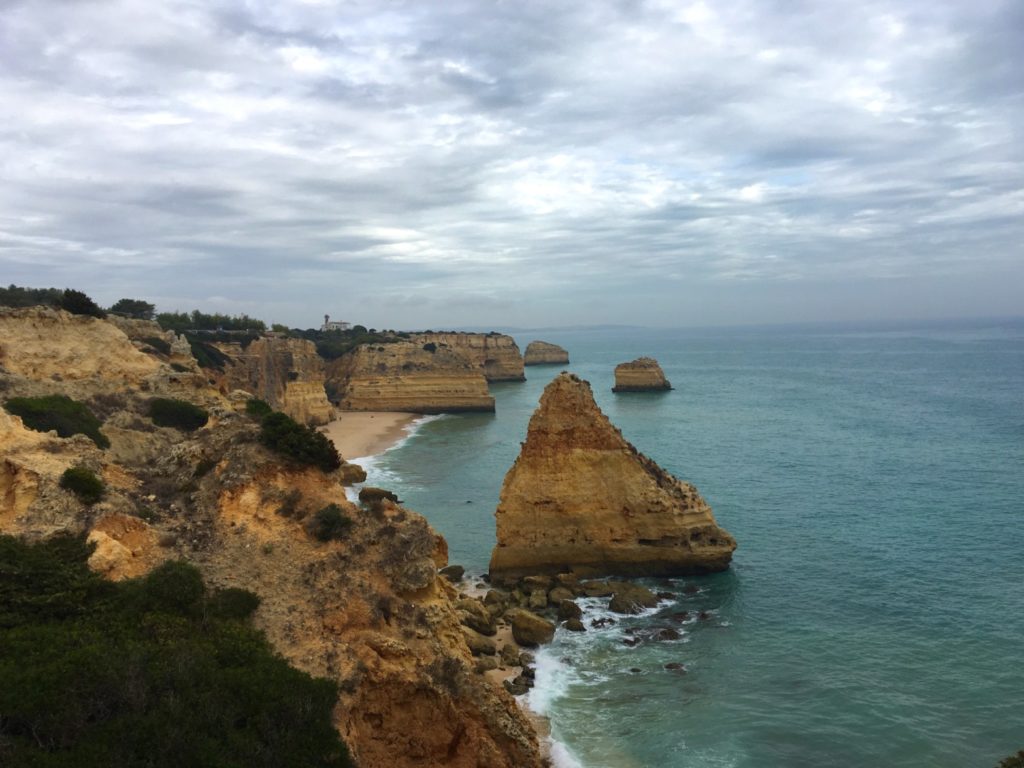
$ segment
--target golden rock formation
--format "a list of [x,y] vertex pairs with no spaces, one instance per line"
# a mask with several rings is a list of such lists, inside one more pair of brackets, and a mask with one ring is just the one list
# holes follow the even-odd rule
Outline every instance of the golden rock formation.
[[529,425],[527,437],[519,456],[505,478],[496,514],[498,539],[490,561],[491,578],[506,583],[531,573],[557,573],[571,570],[578,574],[679,575],[726,570],[736,545],[734,539],[717,524],[710,508],[692,485],[676,479],[628,443],[595,404],[589,383],[563,372],[547,386]]
[[517,344],[511,336],[497,333],[450,333],[438,332],[416,334],[412,337],[414,342],[422,344],[431,343],[439,347],[446,347],[459,353],[482,370],[487,381],[525,381],[524,368],[524,361]]
[[329,364],[328,385],[335,393],[340,407],[346,410],[397,411],[427,414],[468,411],[494,411],[494,400],[487,389],[487,382],[479,367],[468,361],[463,354],[436,343],[397,342],[387,344],[363,345]]
[[569,364],[569,353],[560,346],[547,342],[536,340],[529,343],[524,354],[524,362],[525,366],[556,364]]
[[661,368],[655,359],[648,357],[641,357],[635,360],[618,365],[615,369],[615,385],[612,392],[637,392],[662,391],[672,389]]
[[263,337],[255,340],[244,347],[238,343],[219,343],[215,345],[230,358],[231,363],[225,370],[227,388],[245,390],[302,423],[313,425],[327,424],[333,417],[333,409],[325,392],[325,367],[312,342],[304,339]]
[[62,310],[46,307],[17,308],[0,308],[0,364],[7,372],[35,380],[51,380],[70,381],[99,378],[107,385],[138,383],[161,368],[161,362],[136,348],[125,334],[113,324],[94,317],[71,314]]

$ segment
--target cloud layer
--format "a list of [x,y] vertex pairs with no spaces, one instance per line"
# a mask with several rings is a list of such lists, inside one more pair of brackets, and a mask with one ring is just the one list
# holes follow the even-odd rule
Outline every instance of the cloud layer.
[[631,322],[659,325],[1009,313],[1024,313],[1024,79],[1024,5],[1014,0],[868,0],[858,3],[788,0],[540,2],[368,2],[227,0],[33,0],[0,5],[0,97],[7,113],[0,125],[0,282],[82,287],[100,300],[144,296],[166,308],[242,311],[294,325],[312,326],[323,312],[379,327]]

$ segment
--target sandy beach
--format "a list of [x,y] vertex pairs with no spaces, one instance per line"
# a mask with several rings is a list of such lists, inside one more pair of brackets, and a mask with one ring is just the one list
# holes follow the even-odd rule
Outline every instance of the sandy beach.
[[415,414],[392,412],[337,412],[337,418],[319,429],[330,438],[343,458],[349,460],[380,454],[405,437],[411,424],[419,417]]

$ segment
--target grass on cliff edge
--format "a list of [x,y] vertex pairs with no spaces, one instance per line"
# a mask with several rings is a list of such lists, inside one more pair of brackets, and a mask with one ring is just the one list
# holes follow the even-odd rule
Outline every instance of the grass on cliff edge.
[[91,549],[81,537],[60,536],[33,545],[0,535],[0,765],[80,768],[121,767],[239,766],[344,768],[353,764],[331,721],[338,690],[332,681],[313,678],[293,668],[274,653],[263,635],[249,626],[248,617],[259,603],[255,595],[236,589],[208,592],[197,569],[183,562],[167,562],[143,578],[113,584],[93,574],[85,564]]
[[22,397],[12,398],[5,403],[4,407],[8,412],[21,418],[25,426],[34,430],[44,432],[54,430],[62,437],[69,437],[75,434],[83,434],[90,438],[100,448],[108,448],[111,442],[100,430],[101,422],[86,405],[63,395],[49,395],[40,397]]

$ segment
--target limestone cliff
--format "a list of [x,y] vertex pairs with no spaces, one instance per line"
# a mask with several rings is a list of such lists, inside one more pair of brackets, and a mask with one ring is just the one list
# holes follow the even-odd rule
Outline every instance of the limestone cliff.
[[413,335],[412,341],[422,344],[432,344],[450,349],[462,355],[482,371],[487,381],[525,381],[524,362],[517,344],[511,336],[495,333],[422,333]]
[[312,342],[304,339],[269,337],[261,337],[244,346],[239,343],[219,343],[215,345],[230,358],[230,364],[225,367],[226,386],[230,389],[242,389],[269,403],[273,408],[284,412],[301,423],[312,425],[327,424],[333,417],[333,410],[325,391],[325,367]]
[[0,308],[0,365],[9,373],[35,380],[72,381],[86,379],[101,379],[106,385],[137,384],[160,368],[160,361],[136,348],[123,331],[107,321],[88,316],[74,315],[59,309],[43,307],[17,309]]
[[[113,446],[103,451],[84,436],[60,438],[26,429],[18,418],[0,410],[0,532],[34,538],[64,531],[84,533],[96,546],[89,565],[112,579],[135,577],[170,557],[194,562],[212,587],[241,587],[257,593],[262,600],[254,620],[288,662],[308,672],[337,680],[341,693],[334,720],[361,768],[410,768],[427,765],[461,768],[541,768],[538,741],[532,726],[505,691],[477,673],[456,606],[457,594],[436,572],[446,558],[444,542],[419,515],[390,503],[363,510],[346,501],[339,474],[296,468],[259,444],[257,421],[237,412],[204,377],[163,376],[159,360],[156,373],[134,381],[135,369],[111,360],[117,398],[96,360],[114,343],[132,366],[140,363],[128,338],[95,330],[93,323],[55,319],[78,327],[76,356],[64,355],[68,337],[60,333],[33,335],[38,318],[30,313],[6,326],[4,356],[21,370],[47,376],[40,381],[0,368],[0,388],[4,399],[74,384],[76,396],[94,403]],[[211,409],[210,423],[191,434],[156,426],[144,415],[152,391],[199,401]],[[88,507],[58,485],[62,471],[82,464],[104,479],[107,493],[100,502]],[[336,504],[352,522],[342,539],[322,543],[309,534],[309,522],[328,504]],[[53,381],[48,357],[75,360],[80,379]],[[19,347],[23,338],[39,346],[30,352]]]
[[617,365],[615,369],[615,385],[612,392],[642,392],[671,390],[671,386],[657,361],[649,357],[641,357],[633,361]]
[[572,569],[578,574],[677,575],[726,570],[736,545],[732,537],[718,526],[710,508],[692,485],[678,480],[630,445],[595,404],[589,383],[564,372],[547,385],[531,421],[520,455],[505,477],[496,514],[498,539],[490,563],[491,577],[505,582],[530,573],[555,573]]
[[428,342],[397,342],[388,344],[361,346],[330,364],[327,376],[329,388],[334,392],[336,401],[343,410],[359,410],[399,411],[426,414],[469,411],[494,411],[494,399],[489,393],[486,380],[479,367],[451,348]]
[[569,359],[568,352],[563,348],[557,345],[542,341],[536,340],[530,342],[527,347],[524,356],[524,365],[530,366],[535,365],[562,364],[569,364]]

